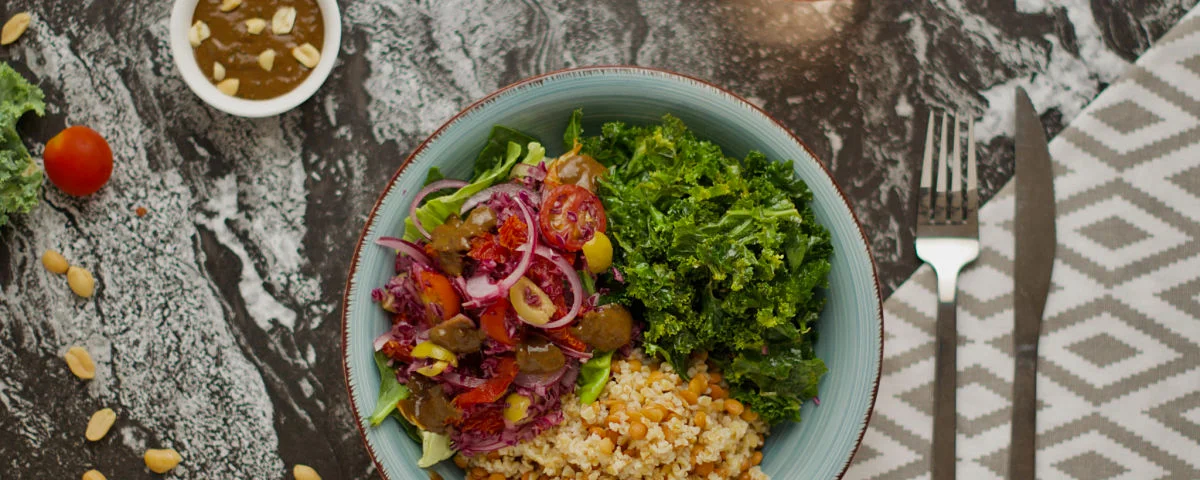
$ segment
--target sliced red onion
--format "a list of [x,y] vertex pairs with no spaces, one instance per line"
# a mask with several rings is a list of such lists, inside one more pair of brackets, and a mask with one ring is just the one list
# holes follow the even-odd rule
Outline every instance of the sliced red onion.
[[468,388],[466,389],[476,388],[486,383],[486,379],[467,376],[451,371],[444,371],[440,376],[441,379],[450,384],[462,388]]
[[451,188],[460,188],[469,184],[461,180],[446,179],[433,182],[419,191],[410,206],[409,213],[409,217],[417,230],[425,239],[430,237],[429,232],[424,228],[416,214],[416,212],[423,199],[431,193],[441,190]]
[[556,344],[560,349],[563,353],[566,356],[579,359],[584,361],[588,360],[592,357],[592,353],[578,350],[572,349],[560,344]]
[[488,201],[492,198],[493,194],[500,193],[508,195],[515,199],[519,199],[522,192],[527,193],[535,204],[540,204],[540,195],[524,186],[516,183],[508,182],[487,188],[470,197],[463,205],[460,209],[460,215],[465,215],[478,205]]
[[[492,283],[488,277],[481,275],[466,280],[465,293],[472,299],[464,304],[469,308],[476,308],[507,294],[508,290],[526,273],[532,262],[533,249],[526,248],[517,266],[508,276],[496,283]],[[536,225],[533,220],[533,215],[523,201],[516,201],[527,228],[526,242],[520,248],[528,246],[537,247]]]
[[[572,296],[572,306],[568,313],[561,318],[542,325],[530,324],[536,327],[544,329],[549,329],[561,327],[570,323],[580,312],[584,296],[582,283],[573,267],[563,257],[546,246],[538,245],[532,250],[538,255],[548,260],[559,268],[570,284]],[[527,254],[529,250],[526,245],[521,245],[516,249]]]
[[425,267],[432,268],[433,263],[429,257],[416,245],[399,238],[391,237],[381,237],[376,240],[376,244],[384,247],[391,248],[407,255],[415,261]]
[[391,329],[378,336],[374,341],[373,345],[376,352],[382,350],[385,344],[392,339]]
[[560,380],[567,370],[567,366],[565,365],[557,371],[546,374],[536,374],[520,373],[514,378],[514,383],[520,386],[533,389],[536,388],[543,388],[552,385]]

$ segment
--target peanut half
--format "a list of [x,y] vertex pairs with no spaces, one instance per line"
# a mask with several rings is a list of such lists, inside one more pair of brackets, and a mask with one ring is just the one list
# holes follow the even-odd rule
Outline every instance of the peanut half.
[[242,4],[242,0],[223,0],[218,9],[222,12],[229,12],[237,8]]
[[67,277],[68,285],[75,294],[83,298],[89,298],[94,294],[95,288],[95,281],[91,273],[82,267],[76,266],[70,266],[67,271]]
[[266,19],[258,18],[251,18],[244,21],[247,29],[247,32],[254,35],[258,35],[264,31],[267,25]]
[[26,12],[21,12],[14,15],[5,23],[0,31],[0,45],[7,45],[13,43],[22,36],[28,27],[31,21],[31,15]]
[[226,72],[225,68],[222,64],[218,62],[214,62],[213,69],[213,79],[218,82],[221,81],[225,78]]
[[108,480],[103,474],[96,470],[89,470],[82,475],[82,480]]
[[272,20],[272,30],[275,35],[283,35],[290,34],[294,26],[297,12],[294,7],[281,7],[274,13]]
[[79,346],[74,346],[69,348],[64,356],[69,368],[74,375],[83,380],[89,380],[95,378],[95,365],[87,350]]
[[173,449],[148,449],[144,455],[144,461],[146,465],[152,472],[161,474],[171,470],[181,462],[182,458],[180,454]]
[[67,273],[69,266],[68,262],[62,254],[54,250],[48,250],[44,252],[41,260],[45,268],[52,273],[61,274]]
[[190,44],[194,47],[199,47],[203,41],[210,37],[211,33],[210,27],[204,21],[196,21],[189,30],[188,37]]
[[321,478],[317,472],[312,468],[306,465],[298,464],[293,467],[293,475],[296,480],[321,480]]
[[292,54],[301,64],[310,69],[315,67],[319,62],[321,57],[321,53],[309,43],[305,43],[292,49]]
[[115,412],[109,408],[105,408],[95,412],[90,419],[86,429],[85,436],[89,441],[98,441],[105,436],[114,424],[116,417]]
[[240,85],[240,81],[235,78],[231,78],[220,82],[216,86],[218,90],[227,95],[235,96],[238,90]]
[[260,53],[257,59],[260,67],[267,71],[272,71],[276,56],[276,51],[272,49],[267,49]]

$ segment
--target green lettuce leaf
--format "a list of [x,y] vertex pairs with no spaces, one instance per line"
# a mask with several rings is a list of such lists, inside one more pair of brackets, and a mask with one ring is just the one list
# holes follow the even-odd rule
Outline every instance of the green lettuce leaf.
[[375,352],[374,357],[381,381],[380,391],[375,408],[369,419],[371,425],[376,426],[383,422],[396,408],[398,402],[409,397],[410,391],[406,386],[398,382],[395,369],[388,365],[388,358],[381,352]]
[[[464,202],[476,193],[489,187],[498,181],[506,178],[513,165],[520,159],[523,148],[518,143],[509,143],[505,159],[491,169],[483,172],[471,183],[450,194],[426,200],[416,211],[416,217],[420,219],[425,229],[430,231],[443,223],[453,214],[457,214]],[[404,239],[413,242],[421,240],[421,236],[413,224],[412,217],[405,219]]]
[[582,123],[582,119],[583,113],[582,109],[575,109],[572,113],[569,121],[563,136],[563,144],[565,149],[571,149],[576,141],[580,140],[583,134]]

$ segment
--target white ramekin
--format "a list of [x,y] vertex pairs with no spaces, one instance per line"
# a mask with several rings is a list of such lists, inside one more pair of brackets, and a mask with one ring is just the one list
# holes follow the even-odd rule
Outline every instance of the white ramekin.
[[196,62],[193,49],[188,40],[187,36],[198,0],[175,0],[170,20],[170,45],[176,66],[186,83],[196,95],[214,108],[233,115],[255,118],[276,115],[292,109],[311,97],[325,81],[331,72],[340,49],[341,23],[339,8],[335,0],[316,0],[323,17],[324,42],[321,48],[321,59],[307,78],[293,90],[281,96],[265,100],[251,100],[230,96],[220,92]]

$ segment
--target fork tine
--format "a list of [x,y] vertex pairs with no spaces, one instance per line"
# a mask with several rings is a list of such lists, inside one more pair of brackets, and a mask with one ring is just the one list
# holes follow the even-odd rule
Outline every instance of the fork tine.
[[939,158],[936,175],[936,189],[934,193],[934,216],[936,221],[945,221],[947,212],[946,202],[948,167],[947,163],[948,155],[948,143],[950,131],[949,124],[950,117],[947,111],[942,113],[941,134]]
[[961,147],[963,136],[961,133],[961,118],[956,115],[953,124],[953,147],[950,162],[950,198],[949,202],[950,214],[950,220],[955,222],[963,220],[962,213],[963,200],[962,191],[962,181],[963,181],[961,157]]
[[919,197],[920,202],[918,210],[918,214],[923,218],[928,218],[931,206],[930,202],[932,194],[931,190],[933,186],[932,178],[933,172],[933,155],[935,146],[934,141],[935,115],[933,111],[930,111],[928,123],[921,178]]
[[968,120],[967,159],[967,206],[966,219],[975,218],[977,213],[978,201],[977,161],[976,154],[974,126],[974,118]]

